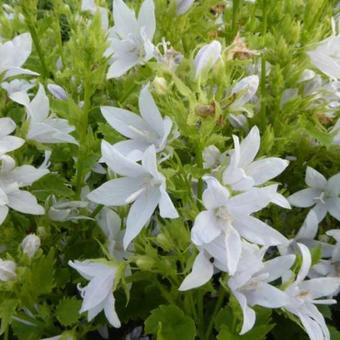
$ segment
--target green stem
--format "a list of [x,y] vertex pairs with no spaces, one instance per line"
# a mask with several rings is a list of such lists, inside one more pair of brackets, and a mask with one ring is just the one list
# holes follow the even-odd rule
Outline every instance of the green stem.
[[45,79],[49,77],[50,73],[48,69],[47,65],[45,61],[44,54],[42,50],[36,29],[36,28],[33,22],[30,13],[25,9],[27,8],[23,7],[23,12],[25,16],[25,18],[26,24],[29,30],[35,47],[41,64],[42,70],[42,74]]
[[79,143],[80,141],[78,156],[77,165],[77,169],[76,192],[78,197],[80,194],[83,183],[83,178],[84,176],[82,166],[83,156],[87,154],[86,140],[87,136],[88,122],[88,115],[90,110],[91,104],[91,95],[90,84],[87,80],[84,83],[84,102],[81,119],[80,118],[78,130],[79,134]]
[[216,317],[217,314],[222,306],[224,300],[225,294],[224,288],[220,287],[219,292],[218,299],[217,299],[215,307],[210,319],[206,333],[205,339],[208,340],[209,340],[210,337],[213,330],[214,321]]
[[240,4],[241,0],[233,0],[232,15],[232,27],[230,41],[232,41],[236,35],[238,31],[238,24],[239,18]]
[[[196,161],[199,168],[203,168],[203,161],[201,145],[200,140],[197,144],[196,151]],[[197,196],[198,200],[200,200],[202,199],[203,191],[203,182],[202,178],[199,178],[197,186]]]

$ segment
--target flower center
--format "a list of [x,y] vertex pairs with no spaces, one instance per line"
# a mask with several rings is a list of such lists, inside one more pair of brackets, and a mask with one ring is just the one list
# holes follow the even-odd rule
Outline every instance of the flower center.
[[233,220],[232,217],[229,212],[227,208],[228,207],[223,206],[218,208],[215,211],[215,215],[217,219],[221,220],[227,224],[231,224],[232,220]]
[[325,192],[321,192],[320,196],[319,196],[312,199],[316,202],[320,202],[324,204],[325,204],[326,194]]

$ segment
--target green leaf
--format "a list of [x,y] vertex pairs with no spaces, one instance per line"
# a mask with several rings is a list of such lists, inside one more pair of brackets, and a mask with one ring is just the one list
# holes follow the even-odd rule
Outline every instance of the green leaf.
[[189,317],[184,314],[183,311],[176,306],[172,305],[162,305],[151,312],[151,314],[145,321],[145,332],[149,334],[153,334],[157,335],[157,339],[168,340],[187,340],[194,339],[196,334],[196,330],[194,321]]
[[81,300],[78,299],[74,297],[70,298],[65,298],[59,302],[59,303],[56,308],[56,316],[59,322],[64,326],[70,326],[78,321],[78,320],[80,316],[79,312],[81,305]]
[[15,311],[18,304],[18,301],[14,299],[5,299],[0,305],[0,316],[1,322],[0,335],[3,334],[11,323],[12,316],[15,314]]

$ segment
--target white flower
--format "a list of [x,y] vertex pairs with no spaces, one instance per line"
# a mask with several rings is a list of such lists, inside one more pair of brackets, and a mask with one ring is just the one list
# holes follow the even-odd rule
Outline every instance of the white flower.
[[25,141],[21,138],[14,136],[10,136],[11,133],[16,129],[16,125],[14,121],[10,118],[6,117],[2,118],[0,118],[0,156],[5,154],[6,153],[13,151],[19,148],[23,145]]
[[203,46],[198,52],[194,60],[195,72],[195,77],[196,79],[200,77],[203,73],[207,73],[217,62],[217,61],[221,59],[221,53],[222,47],[219,41],[214,40],[210,43],[206,45]]
[[331,36],[320,43],[315,50],[307,52],[313,64],[321,71],[329,77],[335,79],[340,79],[340,36]]
[[313,206],[313,211],[316,215],[320,223],[328,212],[336,219],[340,221],[340,173],[333,176],[327,181],[324,176],[314,169],[310,167],[307,167],[305,181],[309,188],[298,191],[288,198],[289,202],[294,206],[304,208]]
[[[245,191],[255,186],[261,185],[282,173],[289,163],[287,160],[275,157],[271,157],[258,160],[254,160],[260,148],[260,136],[258,128],[255,125],[244,140],[240,144],[237,136],[233,136],[234,144],[234,150],[231,152],[229,164],[223,174],[223,183],[230,186],[234,191]],[[272,202],[286,208],[289,208],[289,204],[282,195],[277,194]]]
[[229,110],[234,111],[244,111],[248,112],[244,105],[248,103],[254,96],[258,88],[259,84],[259,77],[256,75],[252,75],[242,79],[233,87],[231,92],[231,96],[237,98],[233,102],[229,107]]
[[219,149],[215,146],[214,145],[210,145],[203,150],[203,155],[202,153],[203,159],[203,167],[206,168],[215,169],[225,162],[227,158],[225,153],[221,153]]
[[30,192],[21,190],[20,188],[31,185],[34,182],[45,175],[49,172],[47,169],[37,169],[30,165],[26,165],[15,167],[15,160],[5,154],[4,156],[0,157],[1,164],[0,173],[0,225],[4,220],[8,213],[9,207],[20,212],[35,215],[40,215],[44,214],[44,208],[38,204],[36,198]]
[[113,147],[124,156],[136,161],[141,159],[144,152],[150,145],[154,145],[156,152],[163,151],[166,146],[168,137],[172,127],[172,120],[168,117],[162,118],[162,117],[149,91],[147,86],[142,89],[139,98],[139,108],[141,116],[121,108],[102,106],[101,111],[107,122],[116,130],[130,139],[128,140],[116,143]]
[[8,260],[4,260],[0,259],[0,281],[7,282],[5,281],[14,280],[16,277],[16,264],[14,261]]
[[40,238],[37,235],[33,234],[28,234],[23,240],[21,244],[21,248],[22,248],[24,254],[25,254],[30,258],[34,257],[35,254],[39,248],[41,244]]
[[23,105],[27,102],[28,94],[27,96],[27,91],[36,85],[31,80],[30,82],[22,79],[15,79],[9,82],[5,82],[1,83],[1,87],[6,90],[8,95],[10,99]]
[[68,96],[65,90],[60,86],[56,84],[48,84],[47,87],[49,91],[56,99],[61,100],[67,100]]
[[0,53],[1,57],[0,64],[0,75],[5,79],[9,77],[22,74],[31,75],[40,75],[37,73],[26,69],[20,68],[26,61],[31,53],[32,47],[32,41],[31,37],[29,33],[24,33],[17,36],[12,40],[0,45]]
[[[289,296],[289,303],[284,308],[291,313],[297,316],[300,320],[306,332],[311,340],[330,340],[330,335],[326,324],[322,315],[315,306],[315,304],[333,304],[337,301],[329,298],[340,287],[340,278],[318,278],[307,280],[305,280],[311,266],[311,255],[307,247],[302,244],[298,244],[302,257],[302,265],[296,279],[285,291]],[[326,299],[319,299],[322,297],[326,297]]]
[[148,148],[143,155],[141,164],[136,163],[125,157],[107,142],[102,141],[102,158],[111,170],[124,177],[111,180],[105,183],[88,195],[88,199],[96,203],[108,206],[122,206],[133,202],[127,217],[127,224],[123,242],[125,249],[147,223],[152,216],[157,206],[159,206],[160,214],[163,218],[177,218],[178,214],[169,196],[166,191],[166,182],[165,178],[157,169],[156,151],[153,145]]
[[241,307],[243,315],[243,325],[240,333],[241,335],[249,331],[254,326],[256,317],[255,311],[250,307],[258,305],[268,308],[279,308],[287,304],[288,300],[288,296],[281,290],[269,284],[269,283],[282,277],[289,269],[295,261],[295,255],[279,256],[265,262],[261,262],[266,249],[260,249],[256,246],[243,242],[241,258],[236,273],[227,281],[232,293],[238,301]]
[[51,114],[49,117],[49,100],[45,92],[44,88],[40,83],[38,92],[32,101],[28,102],[28,100],[24,103],[20,103],[25,105],[27,114],[29,119],[29,127],[27,137],[28,139],[36,141],[40,143],[52,144],[59,143],[72,143],[78,145],[78,143],[74,137],[69,134],[75,130],[75,127],[70,126],[67,120],[53,117]]
[[107,245],[110,256],[111,254],[115,259],[121,260],[127,257],[128,252],[123,250],[123,230],[121,230],[121,220],[118,214],[111,209],[104,207],[96,217],[96,220],[99,226],[105,235],[107,239]]
[[108,79],[120,77],[133,67],[139,64],[143,65],[153,57],[155,48],[152,42],[156,27],[155,10],[153,0],[144,0],[139,12],[138,19],[136,17],[135,12],[128,7],[122,0],[114,0],[113,5],[113,15],[115,26],[109,30],[109,36],[108,38],[110,46],[106,52],[106,56],[111,56],[110,66],[107,75]]
[[[181,285],[180,290],[185,290],[199,286],[208,281],[213,274],[213,267],[215,266],[219,269],[233,275],[237,269],[241,254],[242,246],[241,237],[251,242],[262,245],[277,245],[285,243],[288,241],[285,237],[265,223],[250,215],[262,209],[270,203],[275,191],[272,187],[263,188],[259,189],[255,188],[247,192],[231,197],[229,191],[224,187],[213,177],[206,177],[207,187],[203,194],[203,204],[207,210],[203,211],[197,215],[191,233],[192,242],[200,249],[200,253],[195,260],[192,272],[185,279]],[[213,261],[208,261],[213,257]]]
[[181,15],[188,11],[193,4],[194,2],[194,0],[176,0],[176,11],[177,15]]
[[79,312],[88,312],[88,321],[93,320],[103,309],[107,319],[112,326],[118,328],[122,325],[115,310],[115,300],[112,292],[115,287],[115,279],[117,268],[114,264],[103,260],[102,261],[86,260],[84,261],[69,261],[69,265],[78,271],[78,273],[86,279],[90,281],[88,285],[80,289],[83,300],[82,306]]

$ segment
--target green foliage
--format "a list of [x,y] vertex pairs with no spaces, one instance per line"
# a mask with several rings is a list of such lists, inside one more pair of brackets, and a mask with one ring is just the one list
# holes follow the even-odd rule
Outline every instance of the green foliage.
[[76,323],[80,317],[79,312],[81,305],[81,300],[80,300],[73,297],[71,298],[65,298],[60,301],[56,308],[56,316],[59,322],[64,326],[70,326]]
[[151,312],[151,314],[145,321],[145,332],[147,333],[156,335],[157,339],[166,340],[187,340],[194,339],[196,334],[196,330],[194,321],[189,317],[184,314],[183,311],[176,306],[172,305],[162,305],[157,308]]

